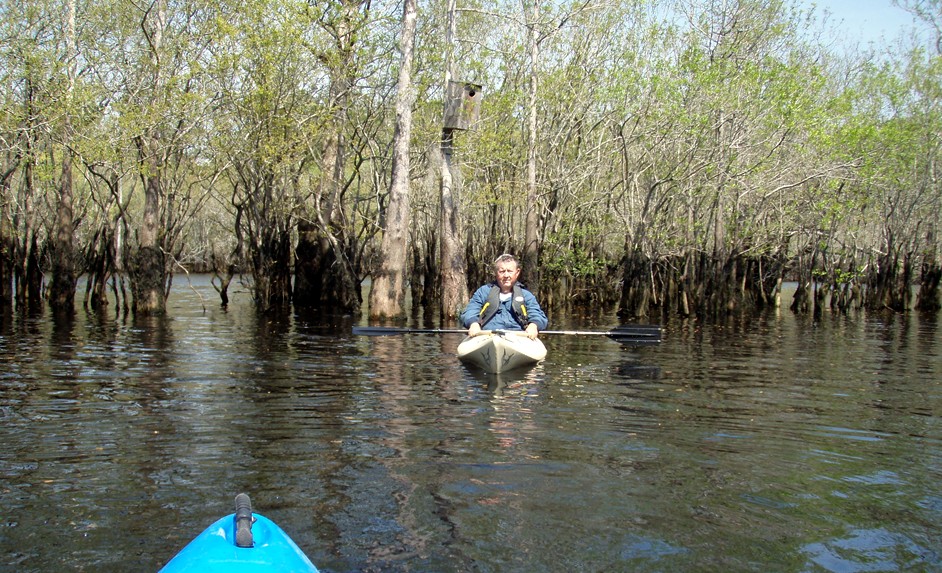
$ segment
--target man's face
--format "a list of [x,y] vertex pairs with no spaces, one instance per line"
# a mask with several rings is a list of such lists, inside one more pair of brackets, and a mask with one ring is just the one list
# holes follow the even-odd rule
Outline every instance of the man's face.
[[511,261],[502,261],[497,264],[497,281],[500,288],[503,292],[510,292],[513,286],[516,282],[519,275],[520,271],[515,262]]

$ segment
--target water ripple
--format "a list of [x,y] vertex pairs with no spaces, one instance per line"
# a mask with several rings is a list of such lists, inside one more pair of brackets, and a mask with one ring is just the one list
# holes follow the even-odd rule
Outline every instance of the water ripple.
[[[155,570],[199,529],[230,510],[232,494],[244,490],[289,532],[325,571],[810,571],[938,570],[942,506],[942,373],[940,332],[915,316],[870,320],[847,317],[808,322],[786,313],[711,325],[692,322],[667,325],[661,346],[630,350],[602,337],[546,337],[549,359],[532,369],[495,376],[475,372],[458,363],[453,352],[461,336],[352,337],[349,317],[264,316],[234,302],[229,309],[209,308],[183,291],[175,296],[171,320],[134,323],[80,316],[70,329],[46,320],[25,321],[0,334],[0,503],[0,540],[17,551],[0,556],[0,568],[28,572],[68,569]],[[49,530],[64,532],[54,548],[37,541]]]

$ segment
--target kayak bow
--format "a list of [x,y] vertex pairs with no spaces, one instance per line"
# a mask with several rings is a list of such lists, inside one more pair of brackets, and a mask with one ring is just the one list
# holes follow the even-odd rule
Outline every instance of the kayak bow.
[[535,364],[546,357],[547,351],[543,343],[538,339],[530,339],[521,331],[498,331],[482,331],[475,336],[464,338],[457,348],[457,355],[462,362],[476,366],[490,373],[499,373]]
[[262,515],[252,513],[250,497],[243,493],[236,496],[236,512],[220,519],[211,525],[189,543],[161,569],[159,573],[270,573],[274,572],[295,573],[318,573],[317,569],[292,539],[276,524]]

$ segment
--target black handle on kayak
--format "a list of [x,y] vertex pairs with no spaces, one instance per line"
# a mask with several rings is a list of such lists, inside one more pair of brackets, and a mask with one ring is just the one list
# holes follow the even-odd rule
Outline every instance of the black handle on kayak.
[[244,548],[250,548],[254,546],[254,542],[253,535],[251,530],[253,521],[250,497],[246,493],[241,493],[236,496],[235,501],[236,510],[234,518],[235,520],[235,542],[237,547]]

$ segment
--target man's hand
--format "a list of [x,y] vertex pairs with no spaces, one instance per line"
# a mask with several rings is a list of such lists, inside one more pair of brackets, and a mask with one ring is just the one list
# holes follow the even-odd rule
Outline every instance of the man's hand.
[[527,337],[531,339],[536,339],[538,336],[538,330],[537,325],[533,323],[529,323],[525,330]]
[[468,336],[473,337],[480,333],[482,329],[480,324],[477,322],[473,322],[470,326],[468,330]]

